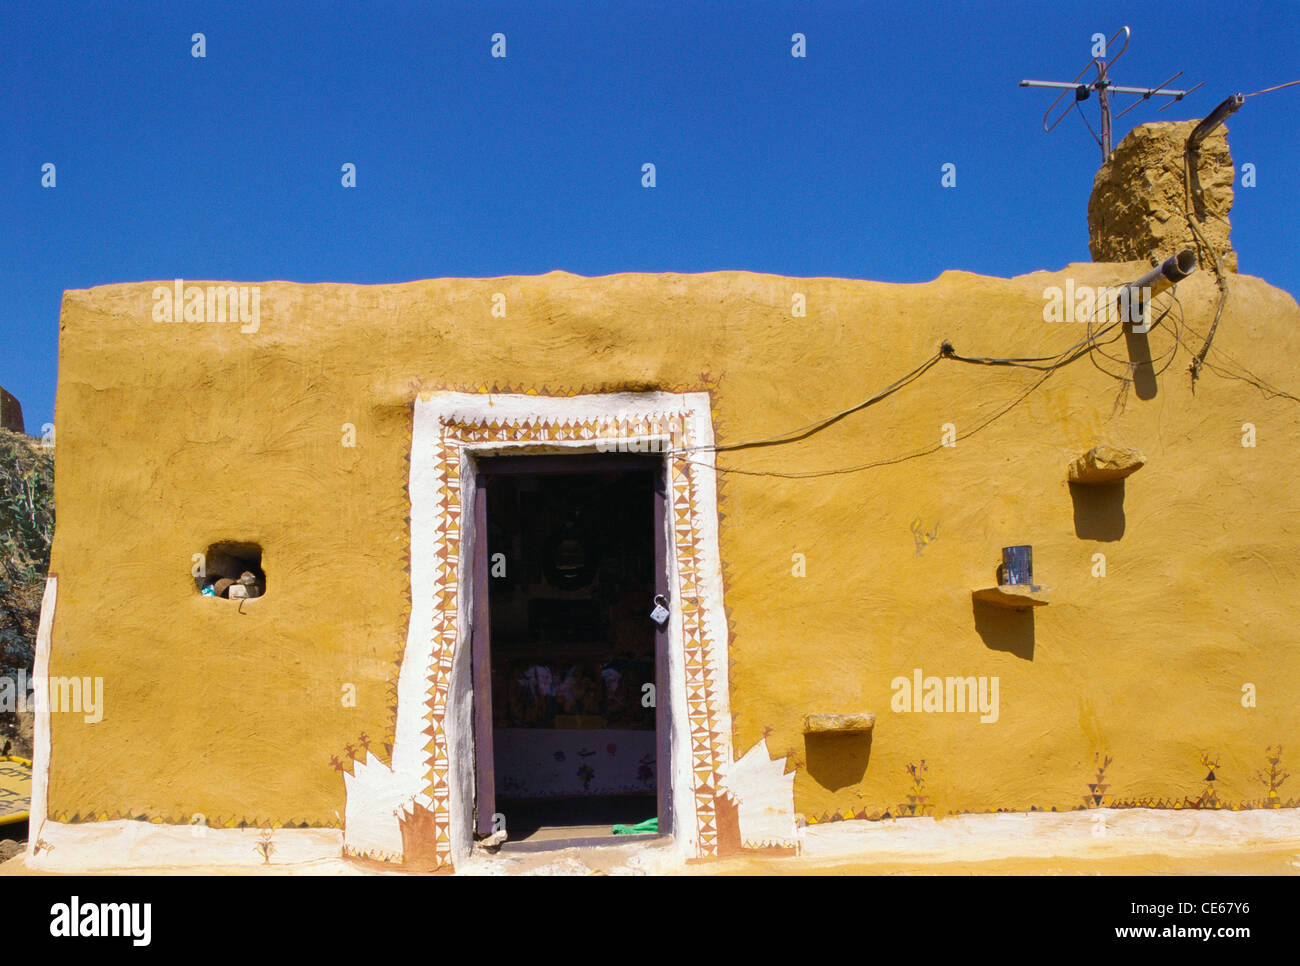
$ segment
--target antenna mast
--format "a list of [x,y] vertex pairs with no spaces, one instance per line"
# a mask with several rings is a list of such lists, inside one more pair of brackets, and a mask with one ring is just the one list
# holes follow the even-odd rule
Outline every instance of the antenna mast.
[[[1126,50],[1131,36],[1130,27],[1124,26],[1107,42],[1100,57],[1095,56],[1071,82],[1020,80],[1019,86],[1062,90],[1044,115],[1043,129],[1050,133],[1075,106],[1089,97],[1092,92],[1097,92],[1101,118],[1101,134],[1100,143],[1103,163],[1108,160],[1112,151],[1112,123],[1110,97],[1111,93],[1140,95],[1141,99],[1128,106],[1114,119],[1117,120],[1138,105],[1154,96],[1173,98],[1162,110],[1198,89],[1202,83],[1188,90],[1174,90],[1164,87],[1181,76],[1182,70],[1154,88],[1119,87],[1111,82],[1108,71]],[[1074,98],[1049,125],[1049,117],[1069,91],[1074,91]],[[1110,47],[1122,34],[1123,44],[1118,54],[1108,61],[1105,56]],[[1090,81],[1083,81],[1084,75],[1095,68],[1097,76]]]

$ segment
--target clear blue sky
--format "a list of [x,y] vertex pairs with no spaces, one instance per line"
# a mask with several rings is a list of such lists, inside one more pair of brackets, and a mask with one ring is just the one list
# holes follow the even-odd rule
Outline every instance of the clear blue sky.
[[[1090,36],[1131,25],[1134,36],[1112,79],[1133,86],[1153,85],[1184,69],[1177,86],[1206,82],[1196,95],[1158,115],[1152,102],[1120,120],[1115,141],[1137,122],[1202,117],[1226,96],[1300,79],[1300,6],[1295,2],[991,3],[522,3],[6,2],[0,10],[0,265],[0,382],[24,404],[29,433],[53,418],[60,293],[101,283],[178,278],[386,283],[441,276],[736,270],[922,282],[949,268],[1006,276],[1088,260],[1086,206],[1100,151],[1077,116],[1048,136],[1039,125],[1052,94],[1018,88],[1020,78],[1071,80],[1089,59]],[[1237,191],[1233,237],[1243,271],[1300,293],[1300,86],[1250,99],[1229,123],[1234,160],[1256,164],[1258,186]],[[641,188],[641,164],[657,165],[657,188]],[[940,167],[957,165],[957,188],[940,188]],[[341,187],[342,163],[357,164],[357,188]],[[794,32],[807,35],[807,58],[790,56]],[[496,31],[507,37],[506,59],[489,56]],[[44,163],[56,164],[57,188],[40,186]],[[206,35],[206,58],[190,56],[194,32]],[[1084,105],[1096,127],[1096,100]]]

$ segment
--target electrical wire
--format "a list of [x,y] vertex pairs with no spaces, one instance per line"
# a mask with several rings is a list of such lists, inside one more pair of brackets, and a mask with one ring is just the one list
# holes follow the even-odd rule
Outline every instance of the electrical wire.
[[1184,210],[1183,214],[1201,246],[1213,255],[1216,281],[1220,294],[1214,318],[1201,350],[1194,354],[1189,367],[1194,385],[1200,368],[1205,362],[1229,295],[1229,291],[1224,274],[1219,253],[1210,247],[1192,218]]
[[[1203,362],[1203,366],[1221,377],[1245,382],[1260,390],[1268,398],[1283,398],[1300,403],[1300,397],[1273,386],[1220,349],[1216,351],[1216,356],[1222,357],[1240,372],[1232,372],[1226,367],[1217,365],[1208,361]],[[1185,328],[1196,338],[1205,338],[1188,323]],[[1180,339],[1180,345],[1195,357],[1192,347]]]
[[1076,111],[1082,119],[1085,125],[1099,147],[1103,146],[1100,138],[1093,130],[1090,123],[1087,120],[1081,107]]
[[[1037,366],[1032,364],[1039,362],[1052,362],[1086,345],[1092,344],[1103,335],[1115,327],[1115,323],[1094,334],[1090,330],[1095,317],[1096,310],[1094,306],[1094,319],[1089,321],[1089,334],[1084,340],[1053,356],[1041,357],[996,358],[986,357],[970,357],[957,354],[947,342],[943,344],[950,351],[945,354],[958,361],[969,363],[996,366],[1011,366],[1041,370],[1052,368],[1051,366]],[[1118,339],[1118,335],[1104,343],[1097,344],[1108,344]]]
[[[1177,284],[1171,289],[1169,302],[1147,328],[1147,332],[1158,330],[1166,321],[1174,341],[1168,351],[1138,363],[1111,355],[1102,349],[1124,335],[1122,317],[1094,332],[1099,309],[1111,310],[1110,299],[1094,307],[1085,339],[1055,355],[1039,357],[988,357],[959,355],[949,341],[943,341],[938,352],[893,383],[858,404],[778,436],[731,444],[686,447],[669,451],[688,464],[711,468],[719,473],[791,479],[803,479],[848,474],[907,461],[933,453],[950,444],[942,441],[893,457],[889,457],[850,466],[824,470],[789,472],[724,467],[687,458],[685,454],[705,452],[728,452],[800,442],[850,416],[880,402],[915,381],[944,359],[975,365],[1017,367],[1038,371],[1042,374],[1004,406],[966,431],[955,435],[953,442],[971,437],[1019,405],[1060,368],[1086,355],[1098,370],[1122,383],[1115,407],[1120,409],[1138,366],[1150,366],[1157,377],[1169,368],[1181,346],[1192,355],[1193,382],[1202,365],[1223,377],[1248,382],[1270,398],[1285,398],[1300,403],[1300,397],[1273,387],[1224,353],[1220,353],[1242,372],[1236,373],[1205,360],[1229,294],[1218,255],[1207,243],[1189,215],[1183,213],[1201,245],[1214,254],[1216,279],[1221,295],[1209,333],[1200,352],[1193,352],[1181,335],[1184,328],[1199,338],[1199,333],[1186,323],[1184,307],[1177,295]],[[1097,354],[1126,368],[1123,375],[1109,371],[1097,363]],[[1171,316],[1174,306],[1179,310],[1176,322]],[[1117,328],[1121,330],[1106,340],[1102,338]],[[1156,371],[1155,365],[1168,357],[1168,361]],[[1185,180],[1191,176],[1185,166]]]
[[[818,429],[861,409],[912,381],[943,358],[975,364],[1014,364],[1055,359],[1054,364],[1045,367],[1024,366],[1040,370],[1041,375],[1007,403],[966,431],[956,434],[954,441],[970,438],[1015,408],[1044,383],[1059,369],[1085,355],[1090,356],[1096,344],[1108,344],[1122,336],[1122,331],[1106,342],[1099,342],[1100,338],[1123,323],[1119,319],[1055,357],[1029,358],[989,358],[961,356],[953,350],[950,343],[944,342],[938,354],[889,387],[855,407],[810,425]],[[822,470],[791,472],[724,467],[684,457],[686,453],[723,451],[733,447],[687,447],[670,451],[688,464],[712,469],[721,474],[792,479],[805,479],[849,474],[883,466],[896,464],[929,455],[945,447],[943,440],[902,454],[845,467]],[[1233,360],[1229,360],[1246,374],[1233,373],[1207,362],[1205,366],[1223,377],[1248,382],[1271,398],[1278,397],[1300,402],[1300,398],[1270,385]],[[1174,290],[1170,304],[1152,325],[1153,331],[1168,315],[1175,304],[1179,312],[1179,325],[1171,330],[1177,344],[1192,352],[1180,333],[1183,326],[1194,335],[1200,336],[1191,326],[1185,324],[1184,310]],[[773,445],[805,438],[812,433],[805,430],[802,435],[796,436],[799,431],[766,441],[759,441],[757,445]],[[1129,379],[1116,376],[1127,386]]]
[[[942,441],[898,456],[885,458],[851,466],[818,471],[788,472],[761,470],[751,470],[734,467],[711,467],[720,473],[790,479],[803,479],[855,473],[882,466],[904,462],[933,453],[944,447],[946,443]],[[954,441],[969,438],[977,433],[1017,406],[1053,374],[1054,369],[1044,372],[1030,385],[1003,407],[968,430],[955,436]],[[696,460],[689,460],[685,462],[703,466],[711,466]]]
[[[1200,351],[1194,354],[1189,367],[1193,391],[1201,368],[1204,364],[1229,296],[1229,291],[1218,251],[1210,246],[1190,213],[1180,208],[1181,212],[1203,251],[1207,251],[1213,256],[1213,266],[1219,298],[1212,324]],[[1190,208],[1192,173],[1190,154],[1184,153],[1184,192]]]
[[1300,80],[1294,81],[1263,89],[1243,96],[1249,97],[1264,93],[1270,92],[1293,86],[1300,84]]
[[[1090,357],[1094,367],[1106,374],[1122,380],[1131,380],[1132,373],[1140,365],[1151,365],[1155,375],[1160,375],[1172,364],[1177,348],[1177,340],[1168,351],[1137,364],[1128,359],[1124,359],[1106,352],[1100,347],[1117,341],[1123,332],[1104,342],[1099,342],[1096,347],[1096,354]],[[1148,333],[1161,328],[1174,306],[1172,299],[1146,329]],[[1097,354],[1116,364],[1122,369],[1124,374],[1113,372],[1098,364]],[[1168,361],[1158,370],[1154,369],[1155,365],[1164,360],[1168,356]],[[1153,302],[1162,297],[1164,293],[1153,297]],[[1092,323],[1088,323],[1090,331]],[[1172,291],[1177,291],[1175,285]]]
[[[1116,322],[1053,356],[996,358],[992,357],[968,357],[957,353],[951,343],[944,341],[936,354],[889,386],[848,409],[777,436],[730,444],[688,447],[671,451],[674,455],[690,452],[723,452],[757,448],[801,441],[853,414],[869,407],[893,394],[917,379],[944,358],[971,364],[1014,366],[1049,372],[1054,371],[1068,355],[1073,357],[1065,361],[1072,361],[1087,347],[1120,323]],[[1040,362],[1051,362],[1049,366],[1033,365]]]
[[[1091,352],[1094,341],[1122,324],[1117,321],[1053,357],[1009,358],[967,357],[959,355],[947,341],[942,344],[939,352],[898,381],[860,404],[828,418],[778,437],[728,446],[687,447],[670,451],[671,455],[682,457],[686,453],[716,452],[791,442],[803,439],[852,413],[871,405],[914,380],[945,358],[966,363],[988,365],[1016,365],[1041,371],[1041,375],[1007,404],[966,431],[955,435],[954,442],[974,435],[1016,407],[1060,368]],[[686,458],[687,463],[714,468],[718,473],[798,479],[847,474],[907,461],[935,452],[946,444],[942,441],[901,455],[850,466],[820,471],[788,472],[722,467]],[[1052,365],[1036,366],[1030,363],[1052,360]]]
[[[1229,295],[1218,254],[1209,246],[1189,215],[1183,213],[1202,246],[1213,254],[1220,297],[1209,333],[1201,350],[1193,354],[1182,335],[1183,328],[1198,335],[1186,322],[1184,309],[1174,286],[1168,304],[1146,330],[1153,331],[1169,319],[1169,328],[1174,341],[1168,351],[1138,364],[1108,354],[1101,347],[1113,343],[1122,335],[1122,319],[1094,332],[1096,309],[1088,324],[1088,337],[1053,357],[969,357],[958,354],[949,342],[943,342],[938,353],[889,386],[852,407],[779,436],[732,444],[674,449],[670,454],[681,457],[690,452],[729,452],[802,441],[840,421],[879,402],[912,383],[944,359],[979,365],[1019,367],[1038,371],[1042,374],[1010,402],[965,432],[956,435],[954,440],[968,439],[1016,407],[1060,368],[1086,354],[1098,370],[1121,381],[1121,400],[1139,365],[1151,366],[1155,375],[1161,375],[1172,363],[1180,346],[1193,355],[1191,367],[1194,380],[1201,365],[1225,377],[1246,381],[1271,397],[1285,398],[1300,402],[1300,398],[1271,386],[1234,361],[1244,374],[1232,373],[1205,360]],[[819,471],[789,472],[727,468],[685,458],[687,464],[711,467],[720,473],[798,479],[853,473],[880,466],[896,464],[933,453],[946,445],[943,441],[901,455],[840,468]],[[1110,372],[1097,363],[1096,354],[1128,368],[1126,376]],[[1299,80],[1244,95],[1250,97],[1300,84]],[[1102,143],[1081,109],[1079,115],[1099,147]],[[1119,325],[1121,331],[1107,340],[1101,338]],[[1185,165],[1185,186],[1190,186],[1190,173]],[[1179,309],[1176,322],[1169,316],[1175,306]],[[1168,357],[1168,361],[1156,371],[1154,366]]]
[[836,414],[795,429],[779,436],[744,442],[717,446],[688,448],[691,451],[731,451],[769,446],[800,441],[828,427],[852,414],[867,408],[886,398],[917,379],[942,358],[943,349],[925,362],[889,386],[860,403]]
[[[1200,368],[1204,366],[1221,317],[1229,297],[1229,291],[1218,251],[1210,246],[1189,213],[1183,210],[1184,218],[1195,235],[1199,244],[1213,256],[1216,281],[1220,296],[1213,321],[1200,351],[1194,354],[1192,361],[1189,365],[1193,388],[1198,377]],[[1185,195],[1191,196],[1191,168],[1189,156],[1184,155],[1184,183]],[[1300,85],[1300,79],[1260,90],[1243,96],[1250,97],[1293,86]],[[1276,394],[1292,398],[1289,394],[1280,392]]]

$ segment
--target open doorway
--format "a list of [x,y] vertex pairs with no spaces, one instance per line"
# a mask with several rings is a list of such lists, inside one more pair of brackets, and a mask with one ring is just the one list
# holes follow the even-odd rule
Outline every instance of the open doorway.
[[478,832],[481,836],[504,830],[512,847],[554,847],[557,843],[665,834],[671,830],[666,699],[668,602],[663,461],[652,456],[618,454],[484,457],[478,461],[475,506],[477,540],[474,552],[474,615],[472,636]]

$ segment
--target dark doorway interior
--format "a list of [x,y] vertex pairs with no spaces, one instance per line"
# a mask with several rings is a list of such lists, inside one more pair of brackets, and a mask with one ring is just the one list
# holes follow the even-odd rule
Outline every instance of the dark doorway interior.
[[649,616],[662,581],[656,579],[657,471],[646,463],[590,456],[578,472],[556,471],[553,459],[545,472],[526,472],[528,457],[496,464],[516,471],[492,473],[493,460],[484,460],[480,479],[486,502],[488,614],[491,694],[492,780],[496,814],[503,818],[510,843],[612,837],[613,825],[631,826],[658,817],[659,733],[656,700],[645,700],[657,682],[661,630]]

